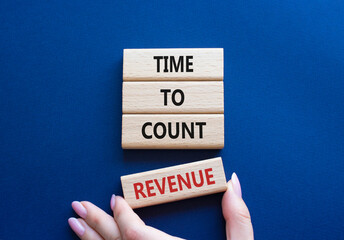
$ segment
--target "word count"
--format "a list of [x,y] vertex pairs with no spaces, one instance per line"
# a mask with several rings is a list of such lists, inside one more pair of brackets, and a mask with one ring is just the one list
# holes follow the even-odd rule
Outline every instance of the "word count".
[[[176,139],[179,137],[185,139],[187,136],[192,139],[196,137],[197,139],[197,137],[201,139],[203,138],[203,127],[206,126],[206,122],[190,122],[192,123],[188,124],[185,122],[178,122],[174,123],[170,122],[167,123],[159,122],[153,124],[152,122],[147,122],[143,124],[142,129],[142,135],[145,139],[149,139],[153,138],[153,136],[158,139],[162,139],[166,136],[167,136],[172,139]],[[153,127],[149,130],[154,134],[149,134],[146,132],[148,131],[147,127]]]

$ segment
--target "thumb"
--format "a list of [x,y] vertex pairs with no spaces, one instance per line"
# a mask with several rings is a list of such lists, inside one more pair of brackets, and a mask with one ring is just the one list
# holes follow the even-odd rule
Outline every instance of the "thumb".
[[242,198],[241,192],[241,188],[239,180],[236,174],[233,172],[231,179],[228,183],[228,188],[223,197],[222,202],[222,207],[223,215],[225,219],[226,223],[226,232],[227,240],[254,240],[253,231],[250,214],[248,209]]

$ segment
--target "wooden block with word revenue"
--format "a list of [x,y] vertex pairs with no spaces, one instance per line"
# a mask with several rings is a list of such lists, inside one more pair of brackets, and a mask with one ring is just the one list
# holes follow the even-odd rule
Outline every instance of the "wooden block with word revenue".
[[122,148],[125,149],[220,149],[224,147],[224,114],[122,114]]
[[165,82],[123,82],[123,108],[122,106],[123,113],[224,113],[223,85],[223,81],[201,82],[171,82],[167,81]]
[[221,157],[195,162],[166,168],[123,176],[121,177],[122,187],[125,199],[132,208],[136,208],[154,205],[190,198],[222,192],[226,191],[227,187],[226,179]]
[[123,81],[147,81],[155,80],[159,81],[166,80],[177,80],[188,81],[192,80],[221,81],[223,80],[223,48],[198,48],[190,49],[184,48],[186,49],[124,49],[123,58]]

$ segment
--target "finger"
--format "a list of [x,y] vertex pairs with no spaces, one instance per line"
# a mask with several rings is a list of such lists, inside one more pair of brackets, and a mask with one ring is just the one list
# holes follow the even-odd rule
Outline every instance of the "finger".
[[98,207],[91,203],[86,201],[80,202],[75,201],[71,204],[76,213],[86,221],[88,225],[101,235],[105,240],[120,240],[120,233],[117,225],[112,216],[111,216]]
[[180,239],[167,234],[161,231],[151,227],[145,225],[144,223],[132,209],[122,197],[116,197],[113,195],[111,202],[111,207],[114,213],[114,218],[119,228],[123,240],[133,240],[131,239],[140,240],[159,240],[163,239],[170,240],[175,240]]
[[69,218],[68,221],[69,224],[72,229],[77,235],[81,240],[103,240],[103,238],[94,230],[82,219],[80,217],[79,219],[73,218]]
[[123,198],[116,196],[115,198],[114,194],[111,199],[111,207],[113,211],[115,220],[118,225],[121,235],[123,239],[124,240],[134,239],[139,240],[143,239],[145,230],[143,229],[146,227],[143,221],[139,218],[137,214],[133,212],[133,211]]
[[172,236],[157,229],[149,226],[146,226],[146,234],[144,239],[142,240],[159,240],[163,239],[170,240],[183,240],[183,239],[176,237]]
[[241,196],[241,190],[240,183],[235,173],[233,173],[232,178],[228,183],[228,188],[223,197],[222,202],[222,207],[223,215],[226,221],[226,230],[227,240],[254,240],[253,231],[250,214],[248,209]]

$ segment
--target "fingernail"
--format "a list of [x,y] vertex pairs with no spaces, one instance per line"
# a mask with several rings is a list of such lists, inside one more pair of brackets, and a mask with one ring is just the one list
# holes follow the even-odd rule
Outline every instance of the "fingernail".
[[86,218],[87,214],[87,210],[86,209],[81,203],[77,201],[73,201],[72,203],[72,207],[74,210],[80,217],[85,218]]
[[77,235],[81,236],[85,233],[85,229],[82,225],[77,219],[72,217],[73,218],[69,218],[68,221],[69,224],[72,229]]
[[112,210],[114,210],[115,204],[115,194],[113,194],[111,198],[110,205]]
[[235,172],[234,172],[231,177],[233,188],[233,189],[235,193],[238,197],[242,198],[242,194],[240,182]]

